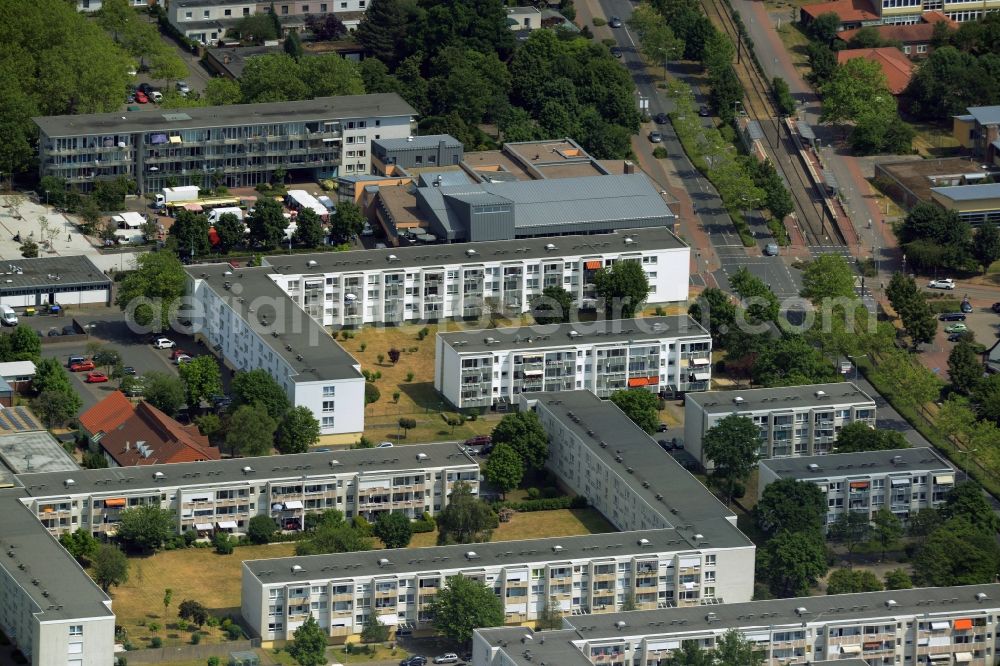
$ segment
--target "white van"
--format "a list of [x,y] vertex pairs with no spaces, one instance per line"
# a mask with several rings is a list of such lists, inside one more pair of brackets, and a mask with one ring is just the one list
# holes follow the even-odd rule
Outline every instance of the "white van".
[[0,323],[5,326],[16,326],[18,323],[18,318],[11,306],[7,305],[0,305]]

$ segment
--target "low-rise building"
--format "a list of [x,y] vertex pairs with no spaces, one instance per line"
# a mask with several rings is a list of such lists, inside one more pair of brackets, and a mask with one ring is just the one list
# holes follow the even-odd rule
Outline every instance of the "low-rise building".
[[542,12],[536,7],[530,6],[507,7],[508,22],[509,26],[512,31],[531,31],[541,29]]
[[640,387],[656,393],[673,396],[691,391],[707,390],[711,376],[711,335],[688,315],[568,323],[556,325],[516,327],[437,334],[436,342],[434,387],[459,409],[515,403],[521,393],[542,391],[547,392],[585,389],[605,398],[617,390]]
[[868,664],[957,664],[972,666],[994,665],[997,651],[994,637],[1000,628],[1000,584],[956,586],[733,603],[707,607],[669,608],[654,610],[564,617],[561,630],[536,632],[523,627],[480,629],[474,631],[472,666],[536,666],[541,663],[561,666],[628,665],[656,666],[677,653],[684,642],[693,641],[702,649],[712,650],[727,631],[738,630],[765,655],[765,666],[781,666],[785,664],[851,663],[856,659]]
[[[934,34],[938,23],[943,23],[951,29],[957,29],[957,24],[939,11],[926,11],[920,17],[920,21],[916,23],[892,24],[870,26],[881,42],[898,44],[904,55],[912,59],[919,59],[927,56],[933,49]],[[849,44],[858,34],[861,28],[855,28],[838,32],[835,37],[838,43]]]
[[372,140],[372,167],[377,173],[390,175],[398,169],[408,169],[441,166],[457,166],[463,158],[464,148],[462,143],[449,135],[426,135],[401,138]]
[[898,47],[887,47],[848,49],[837,51],[837,62],[842,65],[851,60],[861,58],[878,65],[885,77],[889,91],[896,96],[901,95],[908,85],[914,73],[914,65]]
[[99,304],[110,305],[112,282],[86,255],[74,255],[5,260],[5,278],[0,285],[0,303],[16,308],[33,307],[52,304],[67,305]]
[[823,455],[831,452],[838,433],[843,426],[856,421],[861,421],[875,427],[875,401],[852,382],[755,389],[691,393],[685,399],[685,448],[707,469],[713,469],[712,461],[705,456],[702,445],[703,435],[725,417],[735,415],[751,419],[761,430],[760,458],[773,458]]
[[[610,612],[632,602],[639,608],[662,608],[676,604],[693,579],[712,577],[717,595],[743,595],[739,573],[728,566],[729,544],[719,543],[712,547],[695,547],[674,529],[655,530],[412,549],[398,549],[250,561],[243,562],[242,616],[265,644],[288,640],[310,614],[330,636],[342,642],[359,633],[372,613],[390,630],[423,632],[433,629],[432,601],[451,576],[464,576],[487,584],[503,601],[508,625],[535,621],[546,606],[566,615]],[[752,565],[753,545],[742,543]]]
[[36,373],[36,366],[34,362],[29,360],[23,361],[15,361],[0,363],[0,379],[4,380],[9,386],[19,391],[23,391],[28,389]]
[[147,402],[141,401],[124,421],[112,431],[104,434],[97,443],[109,466],[157,465],[222,459],[219,447],[212,446],[207,437],[201,434],[196,424],[182,425]]
[[447,503],[452,486],[459,481],[467,483],[478,495],[479,465],[456,444],[417,444],[401,448],[348,450],[255,458],[215,460],[187,463],[29,474],[18,476],[26,491],[22,501],[54,536],[84,528],[97,536],[114,536],[121,510],[151,503],[173,512],[178,534],[193,530],[203,537],[217,531],[244,534],[250,517],[269,515],[285,530],[303,529],[305,515],[336,508],[348,518],[360,516],[373,521],[380,512],[400,512],[412,518],[439,512]]
[[[956,212],[962,220],[976,226],[989,222],[995,223],[1000,221],[1000,184],[996,183],[961,185],[934,187],[930,189],[932,201],[947,210]],[[995,143],[1000,147],[1000,138]]]
[[325,302],[308,297],[305,302],[308,313],[279,287],[273,269],[265,267],[233,269],[227,265],[213,264],[187,267],[192,328],[197,337],[206,341],[208,347],[220,356],[225,366],[238,371],[264,369],[281,385],[293,406],[304,406],[310,409],[319,423],[321,436],[336,436],[351,443],[364,428],[364,381],[359,364],[313,317]]
[[872,517],[884,506],[904,522],[921,509],[939,507],[956,482],[954,469],[931,448],[922,447],[904,449],[836,454],[798,458],[785,458],[764,460],[759,463],[758,498],[769,484],[782,479],[793,479],[817,485],[827,498],[827,525],[834,523],[839,515],[848,511],[859,512]]
[[[530,312],[532,300],[548,285],[563,286],[583,309],[597,309],[598,301],[594,277],[598,271],[624,260],[642,262],[650,287],[648,302],[653,303],[687,301],[690,265],[690,248],[667,228],[657,227],[588,235],[363,250],[334,253],[265,256],[263,273],[322,326],[356,326],[369,323],[395,324],[410,321],[432,321],[451,318],[478,319],[487,313],[487,305],[515,313]],[[236,286],[241,281],[238,275],[224,279]],[[236,272],[249,274],[246,268]],[[196,274],[202,269],[188,269]]]

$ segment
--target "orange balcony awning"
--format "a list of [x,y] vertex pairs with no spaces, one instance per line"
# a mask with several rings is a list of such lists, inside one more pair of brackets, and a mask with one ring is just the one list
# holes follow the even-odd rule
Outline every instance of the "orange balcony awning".
[[972,619],[956,619],[953,624],[953,630],[970,630],[973,628]]
[[127,504],[124,498],[111,498],[105,500],[105,506],[110,507],[123,507]]
[[865,481],[860,481],[856,482],[850,482],[849,487],[853,489],[867,489],[869,486],[869,482]]
[[600,260],[590,261],[585,262],[585,269],[592,270],[597,270],[602,268],[604,266]]

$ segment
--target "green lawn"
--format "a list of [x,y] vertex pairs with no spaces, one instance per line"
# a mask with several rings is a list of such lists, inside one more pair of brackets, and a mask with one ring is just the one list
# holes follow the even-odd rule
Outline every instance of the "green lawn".
[[[507,541],[612,532],[617,530],[595,509],[586,509],[566,509],[520,513],[515,513],[509,522],[500,524],[493,533],[492,542]],[[437,545],[437,531],[415,534],[409,547],[427,547]]]

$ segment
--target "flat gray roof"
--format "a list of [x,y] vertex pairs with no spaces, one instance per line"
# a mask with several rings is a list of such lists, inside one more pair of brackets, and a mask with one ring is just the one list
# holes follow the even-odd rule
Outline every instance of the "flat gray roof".
[[932,192],[948,198],[955,201],[973,201],[1000,197],[1000,183],[988,183],[990,184],[966,185],[939,187],[934,187],[930,188]]
[[37,605],[41,610],[37,617],[40,622],[85,618],[112,617],[113,613],[108,604],[109,599],[56,540],[41,525],[38,520],[19,500],[25,491],[18,489],[0,490],[0,510],[3,516],[3,529],[0,533],[0,550],[6,555],[0,559],[0,566]]
[[[287,255],[276,254],[264,257],[264,265],[284,274],[313,274],[355,272],[359,271],[415,268],[465,264],[479,264],[490,261],[512,261],[550,257],[561,259],[565,255],[597,256],[612,251],[634,251],[683,248],[688,246],[666,227],[624,230],[600,234],[571,235],[552,238],[534,238],[405,247]],[[634,242],[626,245],[626,237]],[[393,255],[397,260],[388,260]]]
[[971,107],[967,108],[968,114],[975,118],[980,124],[985,125],[1000,124],[1000,105],[986,106]]
[[[295,373],[292,378],[296,383],[361,377],[358,361],[334,340],[324,327],[307,314],[268,276],[272,271],[264,267],[234,269],[227,264],[204,264],[184,267],[191,279],[201,280],[236,312],[257,333],[261,340],[286,361]],[[193,326],[197,328],[200,323],[193,320]]]
[[438,135],[432,135],[414,136],[407,138],[375,139],[372,140],[373,147],[377,146],[387,151],[401,150],[406,149],[418,149],[437,148],[442,141],[449,147],[461,147],[464,145],[459,141],[448,134],[440,134]]
[[[939,614],[952,616],[975,613],[1000,607],[1000,584],[926,588],[732,603],[710,606],[685,607],[565,617],[564,621],[577,629],[577,640],[628,639],[637,635],[688,634],[737,628],[747,629],[756,628],[766,629],[772,626],[800,625],[804,622],[848,623],[878,618],[890,619],[909,614],[921,616]],[[976,599],[977,592],[987,594],[987,600],[982,602]],[[795,609],[806,608],[806,615],[799,615]],[[888,599],[897,602],[891,608],[886,606]],[[710,612],[714,616],[711,622],[705,618]],[[626,627],[618,628],[615,623],[624,622]],[[479,630],[485,634],[491,630]]]
[[0,283],[0,294],[13,290],[34,289],[44,290],[53,287],[65,288],[74,286],[97,285],[110,287],[112,280],[108,277],[85,255],[73,255],[69,256],[43,257],[28,259],[18,259],[0,260],[0,270],[3,279]]
[[80,469],[59,442],[48,431],[34,431],[0,435],[0,459],[16,473],[47,472],[74,472]]
[[[264,584],[284,583],[321,578],[351,577],[361,575],[394,575],[455,569],[472,569],[494,565],[511,566],[542,561],[556,563],[579,559],[593,559],[623,555],[635,555],[692,550],[672,528],[652,531],[616,532],[586,535],[415,548],[393,549],[245,561],[244,566]],[[381,559],[389,559],[390,565],[379,565]],[[640,545],[639,540],[645,538],[649,545]],[[294,565],[302,567],[301,571],[293,572]],[[466,557],[469,552],[475,553],[475,558]]]
[[[790,478],[803,480],[845,476],[858,476],[898,472],[953,470],[951,466],[930,447],[834,454],[818,456],[777,458],[761,460],[759,466],[768,468],[781,478]],[[810,469],[809,465],[816,465],[817,469]]]
[[[766,410],[777,410],[859,403],[866,402],[874,405],[874,400],[851,382],[740,390],[714,391],[686,394],[685,401],[692,401],[702,407],[705,412],[714,414]],[[742,401],[737,403],[736,399],[741,397]]]
[[[27,495],[43,497],[83,493],[129,493],[163,486],[215,484],[300,478],[306,476],[318,478],[327,475],[373,471],[390,472],[449,465],[477,465],[476,461],[463,452],[463,447],[454,443],[433,443],[398,446],[381,449],[360,449],[193,462],[90,470],[80,469],[70,472],[20,474],[17,479],[24,485]],[[166,477],[158,482],[153,478],[155,472],[162,472]],[[428,455],[422,462],[417,459],[419,452]],[[69,489],[64,483],[68,478],[74,482]],[[243,467],[252,467],[253,472],[243,473]]]
[[32,118],[47,137],[64,137],[99,133],[160,131],[170,129],[182,130],[271,123],[318,121],[367,117],[415,116],[417,112],[396,93],[382,93],[361,95],[326,97],[297,101],[172,109],[147,108],[141,111],[40,117]]
[[[458,353],[481,352],[512,348],[523,349],[542,349],[579,344],[612,343],[623,343],[635,340],[653,340],[662,338],[693,337],[708,337],[709,333],[693,319],[686,315],[566,323],[546,326],[538,325],[443,333],[438,333],[439,338]],[[497,341],[487,343],[487,339]]]
[[566,428],[574,432],[594,454],[632,486],[632,490],[654,509],[659,511],[668,524],[678,529],[678,534],[694,546],[735,547],[753,544],[729,520],[734,514],[717,499],[692,475],[629,418],[613,402],[602,400],[588,390],[551,393],[534,393],[522,394],[526,400],[536,401],[554,414]]

